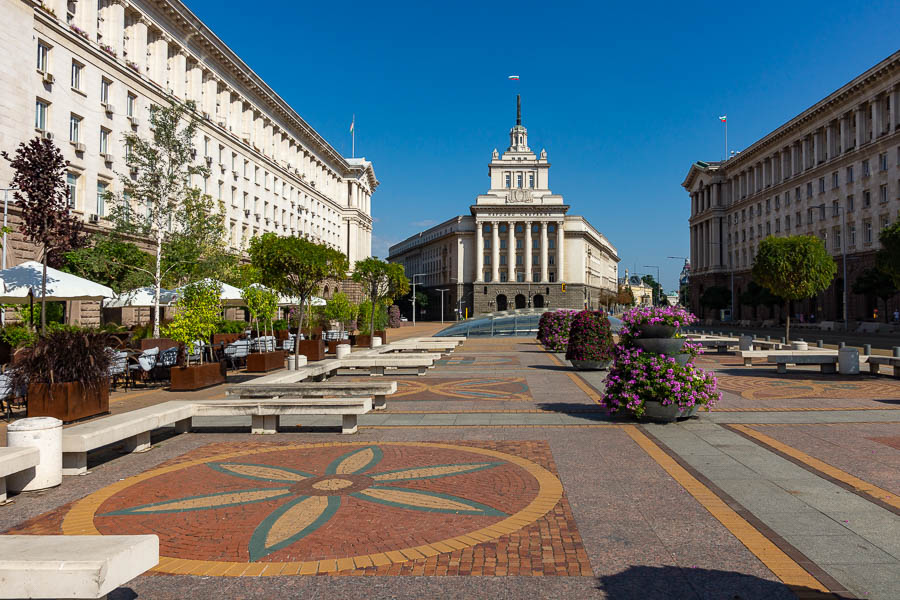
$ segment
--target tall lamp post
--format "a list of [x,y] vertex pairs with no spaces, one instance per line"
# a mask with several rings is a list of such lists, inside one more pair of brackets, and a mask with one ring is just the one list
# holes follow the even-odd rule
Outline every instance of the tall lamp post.
[[[657,271],[657,278],[656,280],[660,295],[662,292],[662,286],[660,280],[660,267],[653,265],[644,265],[643,268],[655,268]],[[656,305],[659,303],[659,297],[655,303],[653,304]]]
[[[421,276],[426,276],[422,272],[417,274],[413,274],[412,279],[412,306],[413,326],[415,326],[416,320],[416,308],[415,304],[416,298],[416,293],[415,289],[417,284],[416,277]],[[374,306],[372,308],[374,311]]]
[[[845,228],[846,214],[843,206],[835,205],[832,207],[834,211],[840,211],[842,217],[841,222],[841,241],[843,289],[843,306],[842,315],[844,323],[844,331],[848,331],[848,290],[846,246],[847,242],[845,234]],[[826,207],[824,202],[819,206],[822,210],[821,216],[824,221]]]
[[443,297],[444,292],[448,292],[450,290],[447,288],[439,289],[441,288],[435,290],[441,293],[441,322],[443,325],[444,321],[444,295]]

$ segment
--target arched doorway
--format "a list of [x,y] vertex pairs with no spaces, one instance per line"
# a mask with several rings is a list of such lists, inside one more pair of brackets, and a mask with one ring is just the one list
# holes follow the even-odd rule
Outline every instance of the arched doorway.
[[508,303],[506,295],[499,294],[496,299],[497,311],[506,311],[508,307]]
[[522,309],[526,307],[526,297],[522,294],[517,294],[515,297],[515,309]]
[[534,309],[535,308],[544,308],[544,296],[539,294],[534,296],[533,296],[532,300]]

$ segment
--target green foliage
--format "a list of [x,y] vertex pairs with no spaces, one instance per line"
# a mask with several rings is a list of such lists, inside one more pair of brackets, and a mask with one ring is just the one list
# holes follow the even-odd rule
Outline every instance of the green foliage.
[[269,324],[276,314],[278,302],[278,295],[274,292],[258,284],[248,286],[241,290],[241,295],[245,302],[252,318],[257,321],[257,334],[259,334],[259,325],[261,321],[264,325]]
[[361,332],[369,335],[373,335],[374,331],[384,330],[388,323],[388,309],[391,301],[383,300],[376,304],[376,310],[374,314],[374,322],[371,308],[372,304],[369,300],[365,300],[359,305],[358,328]]
[[856,278],[851,289],[854,294],[859,294],[867,296],[880,298],[885,305],[884,314],[885,323],[888,320],[887,301],[897,293],[898,289],[892,276],[879,268],[877,267],[867,269]]
[[[326,280],[331,279],[341,280],[346,276],[348,261],[345,255],[338,251],[322,244],[316,244],[305,239],[296,237],[281,237],[273,233],[266,233],[259,237],[255,237],[250,241],[249,252],[251,263],[259,272],[261,283],[280,294],[298,299],[298,321],[302,323],[308,299],[315,294]],[[300,352],[298,342],[295,352]]]
[[739,299],[741,304],[749,306],[773,306],[783,304],[784,299],[772,293],[767,289],[758,284],[752,280],[745,291],[740,295]]
[[[35,304],[33,308],[27,304],[17,305],[18,314],[21,321],[28,324],[41,323],[42,309],[41,304]],[[62,323],[64,316],[64,303],[56,301],[48,301],[46,304],[46,318],[45,323]]]
[[603,311],[582,311],[575,315],[570,328],[566,350],[566,360],[592,361],[605,361],[614,359],[615,346],[612,335],[610,322]]
[[[354,268],[353,279],[360,284],[367,295],[369,306],[375,305],[379,310],[369,311],[368,319],[363,318],[370,333],[375,330],[383,329],[387,323],[387,308],[395,299],[409,292],[409,282],[404,273],[403,265],[386,262],[375,257],[371,257],[357,262]],[[384,310],[384,324],[379,327],[372,321],[380,315],[382,306]],[[363,311],[361,306],[361,316]]]
[[205,280],[185,286],[181,291],[181,295],[175,305],[176,313],[171,323],[163,330],[167,336],[190,349],[194,341],[208,341],[216,329],[219,322],[221,286],[217,282],[210,280]]
[[616,303],[622,305],[626,306],[630,306],[634,305],[635,301],[634,294],[629,285],[619,285],[618,290],[616,297]]
[[892,279],[894,287],[900,289],[900,218],[892,224],[882,230],[879,235],[879,239],[882,247],[878,252],[876,256],[876,264],[881,271],[886,274]]
[[337,291],[332,297],[324,308],[324,317],[330,321],[336,321],[339,325],[339,329],[342,333],[354,317],[354,306],[349,300],[346,294]]
[[239,334],[244,332],[247,328],[247,322],[240,320],[224,320],[224,319],[217,322],[215,333],[234,334]]
[[700,300],[701,305],[712,310],[719,310],[729,307],[731,303],[731,291],[727,288],[723,286],[710,286],[703,291]]
[[641,280],[651,288],[652,294],[652,302],[655,306],[660,304],[661,299],[664,295],[662,292],[662,287],[660,283],[656,281],[654,277],[650,274],[642,276]]
[[0,338],[14,349],[26,346],[32,345],[36,337],[33,331],[28,327],[21,325],[8,325],[0,329]]
[[272,327],[274,331],[288,331],[288,321],[283,319],[279,319],[272,322]]
[[151,285],[153,280],[150,274],[153,264],[153,258],[132,242],[106,234],[95,234],[91,239],[93,244],[65,253],[61,270],[110,287],[117,293]]
[[788,304],[790,300],[799,300],[811,297],[827,288],[834,278],[836,271],[835,262],[826,250],[824,244],[818,237],[805,235],[783,237],[768,237],[760,243],[752,270],[753,279],[772,293],[784,299],[785,303],[786,329],[786,340],[789,341],[790,319]]

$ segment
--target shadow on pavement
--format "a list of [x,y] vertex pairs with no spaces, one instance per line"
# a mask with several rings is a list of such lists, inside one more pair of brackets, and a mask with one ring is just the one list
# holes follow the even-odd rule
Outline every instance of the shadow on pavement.
[[669,566],[660,567],[648,566],[632,566],[618,574],[598,577],[598,588],[611,600],[666,600],[719,598],[725,600],[759,600],[834,599],[848,598],[834,593],[824,593],[802,586],[790,586],[777,581],[770,581],[751,575],[729,571]]
[[566,372],[573,371],[572,367],[565,365],[528,365],[528,368],[534,369],[555,371],[562,372]]

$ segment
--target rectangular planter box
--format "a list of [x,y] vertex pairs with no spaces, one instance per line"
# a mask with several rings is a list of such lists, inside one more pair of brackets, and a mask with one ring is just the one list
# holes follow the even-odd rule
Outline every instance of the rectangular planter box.
[[306,356],[308,361],[312,361],[323,360],[325,357],[325,345],[323,340],[320,338],[315,340],[300,340],[299,345],[299,353]]
[[173,347],[178,347],[179,344],[173,340],[168,338],[149,338],[140,340],[140,348],[142,351],[158,347],[160,352]]
[[226,378],[222,371],[222,363],[217,362],[191,366],[187,367],[172,367],[170,373],[170,386],[169,391],[190,391],[205,388],[225,382]]
[[247,356],[247,372],[264,372],[284,368],[285,364],[285,356],[283,351],[273,351],[275,352],[252,353]]
[[80,382],[48,384],[29,384],[27,391],[27,417],[48,416],[57,418],[65,422],[70,422],[97,415],[107,413],[109,409],[109,381],[105,379],[92,386],[86,386]]
[[337,345],[341,344],[345,344],[352,345],[351,340],[346,339],[344,340],[332,340],[328,341],[327,345],[328,349],[328,353],[335,354]]
[[217,333],[212,335],[212,344],[215,345],[222,343],[229,344],[241,338],[242,334],[230,333]]
[[[367,334],[357,334],[355,337],[355,345],[361,347],[369,347],[371,343],[371,337]],[[386,344],[387,342],[386,332],[383,330],[376,330],[375,335],[382,338],[382,344]]]

